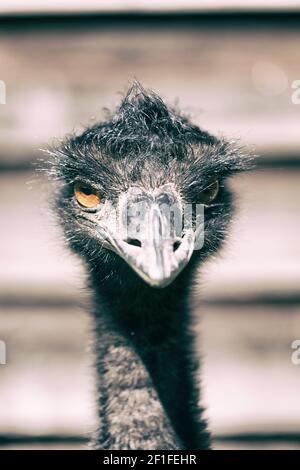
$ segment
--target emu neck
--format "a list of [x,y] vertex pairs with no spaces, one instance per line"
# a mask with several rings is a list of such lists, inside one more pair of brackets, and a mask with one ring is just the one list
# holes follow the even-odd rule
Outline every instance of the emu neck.
[[100,395],[100,417],[102,421],[98,446],[103,448],[128,449],[200,449],[209,447],[209,437],[199,404],[199,392],[197,384],[198,373],[198,362],[193,351],[194,340],[190,331],[191,321],[188,305],[188,288],[183,283],[175,282],[171,286],[161,290],[153,289],[141,283],[136,290],[126,286],[117,289],[109,285],[101,285],[97,294],[97,304],[102,306],[101,311],[96,311],[96,323]]

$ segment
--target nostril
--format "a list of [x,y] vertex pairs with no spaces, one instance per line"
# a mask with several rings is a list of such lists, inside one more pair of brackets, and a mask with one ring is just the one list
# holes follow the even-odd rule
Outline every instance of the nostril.
[[179,247],[181,243],[181,241],[176,241],[175,243],[174,241],[173,248],[173,252],[175,252]]
[[127,243],[134,246],[141,247],[141,243],[140,240],[136,239],[132,239],[130,238],[126,240]]

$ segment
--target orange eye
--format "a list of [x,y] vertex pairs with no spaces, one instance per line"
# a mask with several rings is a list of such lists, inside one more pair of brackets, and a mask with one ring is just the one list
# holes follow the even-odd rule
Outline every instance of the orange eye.
[[96,208],[100,203],[101,199],[97,192],[92,187],[88,185],[83,183],[77,182],[76,184],[75,182],[74,193],[76,198],[79,204],[84,207],[90,209]]
[[216,180],[207,187],[201,194],[201,202],[203,202],[203,204],[210,204],[216,197],[218,193],[219,189],[219,182]]

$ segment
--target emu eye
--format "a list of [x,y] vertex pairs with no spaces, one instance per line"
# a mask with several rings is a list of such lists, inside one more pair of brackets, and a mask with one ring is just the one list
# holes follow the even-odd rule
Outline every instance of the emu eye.
[[96,190],[87,184],[79,182],[76,182],[74,188],[74,194],[79,204],[84,207],[89,209],[93,209],[97,207],[100,203],[101,199],[99,195]]
[[216,197],[218,193],[219,189],[219,182],[216,180],[207,187],[201,194],[201,202],[204,204],[210,204]]

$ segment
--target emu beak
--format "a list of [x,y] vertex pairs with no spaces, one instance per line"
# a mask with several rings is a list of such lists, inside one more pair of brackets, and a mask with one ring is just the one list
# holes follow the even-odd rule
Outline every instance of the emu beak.
[[[156,201],[147,202],[146,216],[139,226],[139,232],[135,231],[134,235],[123,237],[110,235],[108,242],[110,246],[106,245],[124,259],[133,270],[147,283],[153,287],[165,287],[173,281],[188,263],[194,250],[195,234],[192,229],[188,229],[182,237],[178,237],[170,235],[170,221],[159,205]],[[131,216],[130,223],[136,224],[135,216]]]

